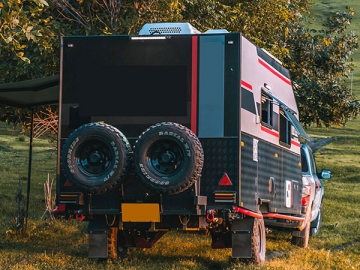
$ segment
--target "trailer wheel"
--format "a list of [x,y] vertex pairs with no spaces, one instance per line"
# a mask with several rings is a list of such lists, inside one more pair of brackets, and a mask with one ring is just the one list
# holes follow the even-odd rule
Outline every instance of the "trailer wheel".
[[82,126],[77,129],[68,137],[63,146],[61,154],[61,168],[65,178],[80,189],[92,193],[102,193],[109,190],[121,181],[125,176],[128,170],[130,159],[131,147],[126,138],[119,130],[112,126],[102,123],[90,123]]
[[254,223],[253,232],[251,241],[252,245],[251,249],[252,251],[252,261],[255,263],[260,264],[265,262],[266,256],[266,233],[264,221],[263,219],[259,219],[255,218]]
[[300,247],[305,248],[308,246],[310,234],[310,222],[309,220],[306,224],[305,228],[301,231],[293,231],[292,234],[292,238],[291,243]]
[[145,184],[157,192],[167,194],[174,194],[179,193],[189,188],[194,182],[198,180],[201,174],[204,159],[202,146],[199,140],[193,132],[180,124],[168,122],[164,122],[152,126],[142,133],[136,143],[134,149],[134,164],[138,175]]

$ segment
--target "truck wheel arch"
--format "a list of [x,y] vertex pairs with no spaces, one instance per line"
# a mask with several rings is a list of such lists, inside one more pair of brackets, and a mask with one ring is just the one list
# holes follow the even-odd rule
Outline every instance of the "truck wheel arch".
[[150,127],[141,134],[135,144],[134,149],[134,164],[137,174],[144,184],[157,192],[165,194],[176,194],[184,191],[189,188],[192,184],[200,178],[203,165],[204,156],[202,146],[196,135],[188,128],[179,124],[170,122],[162,122],[154,125]]
[[126,138],[118,129],[110,125],[98,122],[86,124],[73,131],[66,140],[63,146],[60,158],[61,166],[61,170],[65,178],[72,184],[84,191],[97,194],[105,192],[111,189],[120,182],[126,175],[128,171],[131,158],[131,147]]

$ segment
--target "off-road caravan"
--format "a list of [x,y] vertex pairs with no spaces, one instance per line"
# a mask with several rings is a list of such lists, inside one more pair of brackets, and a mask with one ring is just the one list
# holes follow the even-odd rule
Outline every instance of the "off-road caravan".
[[283,227],[289,229],[295,238],[304,239],[308,233],[310,212],[302,203],[302,184],[300,147],[300,137],[307,137],[298,120],[298,113],[289,73],[276,58],[253,44],[239,33],[229,33],[223,29],[201,33],[187,23],[146,24],[138,35],[100,36],[69,36],[61,38],[61,55],[57,184],[57,207],[54,212],[69,218],[88,221],[89,258],[104,258],[122,256],[128,247],[150,248],[168,230],[209,230],[213,248],[232,248],[232,257],[252,260],[259,263],[265,260],[266,239],[265,226]]

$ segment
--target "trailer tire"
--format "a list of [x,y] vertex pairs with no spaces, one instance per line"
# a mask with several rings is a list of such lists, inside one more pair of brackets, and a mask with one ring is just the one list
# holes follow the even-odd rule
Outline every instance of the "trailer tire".
[[126,176],[131,158],[131,147],[127,139],[119,130],[112,126],[104,123],[97,122],[83,125],[71,133],[63,145],[60,159],[62,172],[65,178],[80,189],[87,192],[97,194],[103,193],[112,188],[120,182]]
[[252,261],[257,264],[260,264],[265,262],[266,256],[266,233],[264,219],[261,219],[255,218],[254,223],[253,230],[253,234],[251,240],[252,248],[251,246],[252,254]]
[[145,185],[158,192],[164,194],[176,194],[184,191],[190,187],[196,181],[200,178],[203,165],[204,156],[202,146],[199,140],[191,130],[177,123],[163,122],[150,127],[141,134],[135,144],[134,151],[134,164],[137,174]]

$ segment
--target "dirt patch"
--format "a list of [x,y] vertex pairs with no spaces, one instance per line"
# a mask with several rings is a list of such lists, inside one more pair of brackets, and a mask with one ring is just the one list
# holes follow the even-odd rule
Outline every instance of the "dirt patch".
[[336,251],[340,251],[346,248],[354,246],[360,243],[360,241],[354,241],[354,242],[346,244],[344,244],[340,246],[333,248],[332,250]]
[[271,251],[267,253],[266,256],[266,260],[270,260],[275,258],[279,258],[287,254],[285,253],[287,252],[277,251]]

